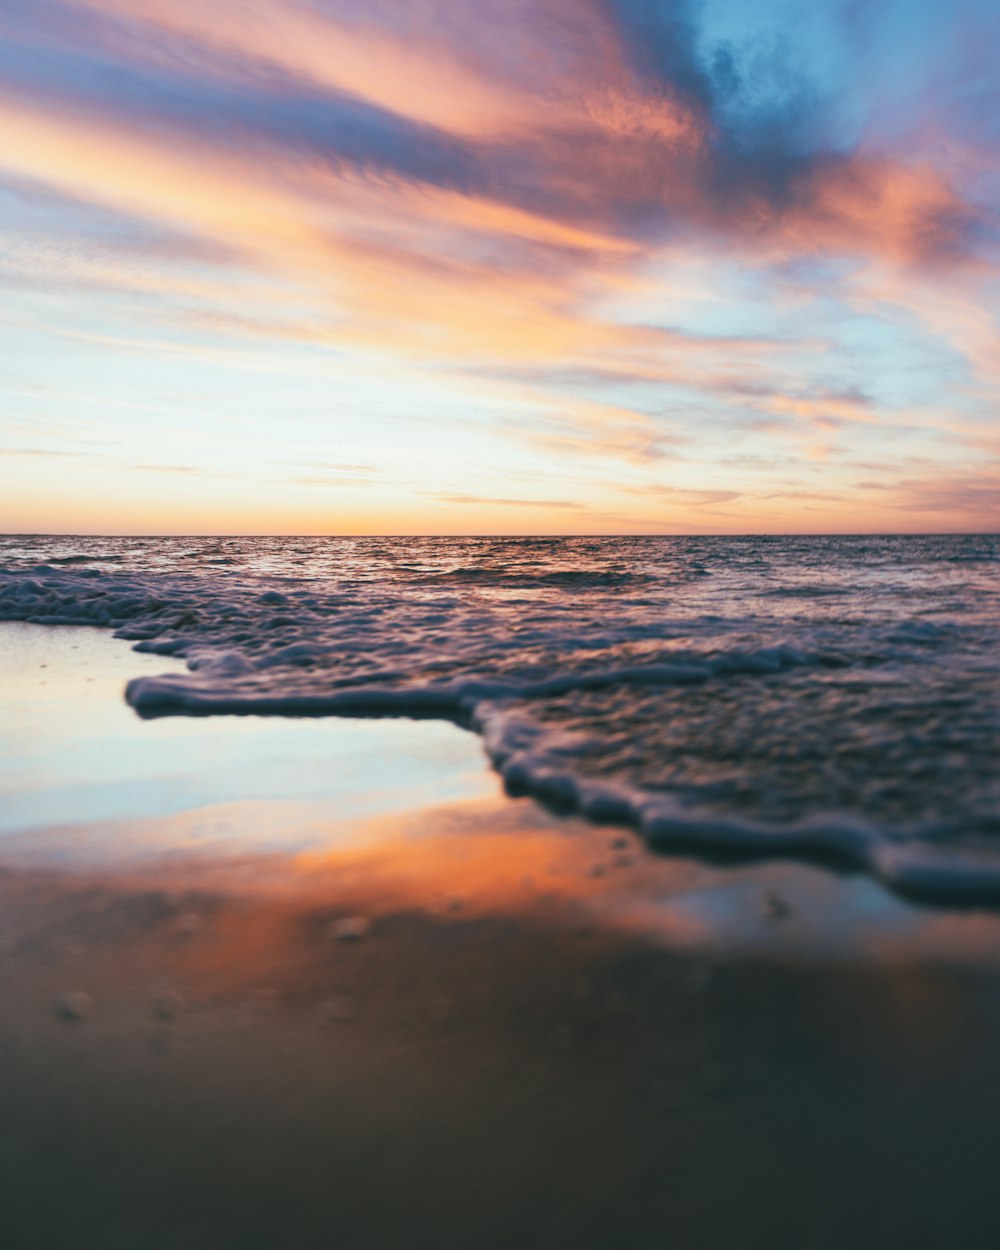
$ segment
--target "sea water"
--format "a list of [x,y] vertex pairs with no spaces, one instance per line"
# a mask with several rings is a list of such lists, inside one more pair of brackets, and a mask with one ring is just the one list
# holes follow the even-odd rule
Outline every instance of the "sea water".
[[139,715],[399,715],[451,719],[476,731],[510,789],[595,819],[635,826],[656,849],[817,856],[873,872],[896,889],[951,898],[1000,898],[1000,537],[988,535],[937,536],[178,538],[12,536],[0,539],[0,620],[105,626],[146,652],[183,658],[187,671],[134,678],[125,697]]

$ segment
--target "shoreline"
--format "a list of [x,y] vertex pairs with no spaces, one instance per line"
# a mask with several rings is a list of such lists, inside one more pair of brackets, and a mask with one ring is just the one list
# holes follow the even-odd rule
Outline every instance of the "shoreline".
[[[140,810],[122,818],[78,820],[0,837],[0,1230],[12,1250],[85,1243],[106,1250],[322,1248],[341,1238],[364,1250],[401,1246],[604,1250],[678,1243],[729,1250],[737,1222],[742,1245],[874,1250],[893,1244],[936,1250],[949,1237],[984,1250],[1000,1230],[987,1164],[1000,1142],[1000,1101],[992,1077],[1000,1027],[1000,915],[928,910],[895,898],[869,879],[792,863],[725,866],[651,855],[634,836],[547,812],[532,800],[507,798],[470,736],[448,726],[429,751],[428,724],[345,721],[330,735],[318,721],[141,721],[109,700],[135,656],[105,634],[94,634],[78,691],[51,692],[48,712],[66,759],[103,725]],[[234,802],[221,760],[206,755],[205,734],[235,743],[233,782],[265,784],[262,760],[325,762],[309,803],[276,792]],[[212,770],[216,792],[193,789],[167,810],[143,810],[141,778],[167,761],[182,793],[195,768]],[[349,798],[359,735],[383,782],[376,805]],[[50,673],[82,664],[71,631],[38,628]]]
[[[187,665],[187,647],[180,638],[158,639],[146,629],[123,628],[113,639],[133,644],[134,670],[124,682],[125,700],[143,722],[266,719],[285,725],[312,720],[333,726],[350,720],[367,725],[415,720],[434,725],[434,735],[456,729],[473,732],[510,796],[529,796],[558,816],[571,816],[638,834],[653,854],[695,856],[704,861],[813,863],[837,871],[863,873],[897,896],[940,908],[1000,909],[1000,857],[960,845],[951,848],[913,836],[899,839],[850,814],[813,815],[779,824],[686,807],[671,796],[656,796],[609,781],[584,779],[563,764],[559,751],[534,750],[537,729],[518,709],[505,706],[503,684],[476,681],[396,690],[371,683],[322,695],[232,693],[227,683],[247,670],[246,660],[234,653],[194,654]],[[620,680],[683,686],[703,681],[710,672],[683,663],[622,669],[617,675],[598,672],[569,682],[568,689]],[[807,662],[793,647],[781,646],[756,656],[728,657],[720,670],[763,674]],[[44,651],[37,630],[109,630],[115,623],[102,607],[100,620],[81,625],[72,618],[43,618],[38,622],[1,621],[0,628],[17,638],[18,629]],[[259,598],[284,604],[285,596],[270,591]],[[559,689],[567,683],[559,679],[540,685]]]

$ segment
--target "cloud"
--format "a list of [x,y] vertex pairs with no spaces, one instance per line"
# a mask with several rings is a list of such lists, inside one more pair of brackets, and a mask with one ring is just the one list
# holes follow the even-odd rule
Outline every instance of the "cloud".
[[335,462],[318,461],[310,460],[290,460],[283,462],[295,465],[306,465],[314,471],[324,471],[339,475],[362,474],[373,474],[377,472],[376,466],[369,464],[359,464]]
[[696,8],[679,0],[536,0],[512,13],[496,5],[504,37],[539,74],[511,73],[510,58],[476,43],[470,56],[468,14],[456,3],[404,6],[405,36],[384,9],[361,21],[353,8],[260,0],[250,9],[231,0],[45,0],[45,12],[26,19],[0,62],[0,75],[13,99],[145,131],[148,137],[220,147],[263,164],[284,182],[309,160],[337,175],[388,177],[470,198],[481,227],[506,236],[517,216],[535,223],[528,236],[556,248],[599,232],[609,247],[646,246],[684,232],[708,232],[784,255],[821,250],[886,254],[912,262],[959,256],[972,247],[982,217],[931,168],[835,145],[823,123],[823,103],[806,78],[778,52],[748,56],[729,45],[703,47]]
[[582,509],[585,505],[572,501],[509,498],[480,496],[467,494],[437,493],[434,497],[446,504],[482,506],[517,507],[568,510]]
[[645,487],[644,493],[683,503],[700,508],[734,501],[740,498],[743,492],[730,489],[716,489],[684,488],[663,484],[655,484]]
[[1000,531],[1000,468],[992,473],[949,475],[928,479],[902,479],[892,487],[894,495],[893,506],[906,511],[938,515],[976,516],[984,528]]
[[[294,374],[301,364],[276,344],[309,345],[315,358],[437,380],[450,397],[476,389],[490,402],[490,434],[549,465],[582,458],[636,478],[683,456],[687,484],[698,458],[705,487],[663,488],[660,498],[694,510],[786,495],[718,486],[707,449],[721,438],[748,473],[791,451],[836,465],[842,452],[875,443],[879,429],[953,431],[971,446],[958,406],[990,405],[1000,386],[995,278],[996,204],[980,168],[970,182],[961,161],[937,158],[931,142],[875,143],[889,129],[860,125],[789,33],[717,34],[719,14],[683,0],[373,0],[105,0],[10,0],[0,61],[0,206],[13,223],[2,279],[26,303],[37,298],[48,334],[193,362]],[[954,356],[955,375],[900,395],[863,365],[904,373],[926,341]],[[938,475],[911,474],[900,499],[939,505],[956,496],[952,461]],[[57,307],[61,297],[98,300],[144,328],[140,336]],[[304,464],[295,485],[321,486],[342,469]],[[713,261],[685,290],[676,275],[699,255]],[[500,496],[476,502],[500,506],[573,507]],[[970,508],[990,506],[971,476]],[[738,298],[714,283],[724,267]],[[849,61],[851,23],[840,21]]]
[[95,453],[77,450],[33,447],[0,448],[0,455],[9,456],[48,458],[67,459],[74,459],[91,455]]
[[311,487],[338,488],[346,486],[364,486],[376,483],[382,479],[377,475],[368,476],[346,473],[340,476],[313,474],[305,474],[282,479],[292,485]]
[[669,426],[646,414],[635,410],[579,399],[556,403],[537,393],[530,407],[521,415],[500,417],[500,424],[536,448],[557,453],[617,460],[643,465],[673,457],[682,439]]

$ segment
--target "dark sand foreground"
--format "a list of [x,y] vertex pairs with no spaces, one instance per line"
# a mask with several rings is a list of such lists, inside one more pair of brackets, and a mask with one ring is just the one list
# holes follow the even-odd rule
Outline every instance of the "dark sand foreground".
[[[1000,1246],[1000,1192],[993,1175],[1000,1152],[1000,916],[918,910],[867,882],[791,865],[726,868],[652,858],[628,835],[550,816],[528,800],[507,800],[478,760],[476,740],[446,726],[205,722],[140,726],[114,695],[137,658],[96,632],[24,630],[3,637],[47,670],[8,682],[2,779],[9,814],[0,846],[0,1244],[7,1250],[211,1250],[551,1248],[978,1250]],[[103,745],[102,786],[61,795],[49,766],[68,776],[96,736]],[[303,753],[315,739],[324,770],[303,800]],[[295,796],[279,792],[286,770],[296,771]]]

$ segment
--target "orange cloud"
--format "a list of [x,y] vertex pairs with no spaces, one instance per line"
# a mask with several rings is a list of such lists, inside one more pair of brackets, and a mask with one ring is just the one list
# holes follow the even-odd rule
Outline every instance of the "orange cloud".
[[[161,76],[133,113],[94,86],[98,73],[36,90],[20,82],[0,102],[0,171],[210,245],[204,262],[123,251],[85,239],[76,254],[57,243],[14,244],[6,257],[7,280],[144,296],[146,318],[256,341],[248,367],[259,367],[259,340],[318,344],[406,379],[421,374],[456,395],[485,398],[500,435],[559,461],[613,462],[635,477],[717,436],[699,434],[700,404],[721,418],[720,429],[777,441],[798,458],[832,461],[838,443],[901,420],[847,385],[811,383],[824,342],[805,325],[793,325],[785,341],[675,329],[664,290],[673,256],[696,252],[706,238],[738,274],[760,274],[789,262],[860,256],[863,262],[838,280],[837,296],[881,317],[912,318],[971,362],[984,392],[1000,382],[997,322],[989,303],[993,272],[969,259],[970,230],[978,219],[942,172],[861,149],[848,156],[775,145],[773,162],[740,148],[700,87],[639,67],[608,5],[568,0],[490,0],[487,22],[502,22],[505,41],[487,56],[479,6],[407,3],[407,30],[391,3],[354,11],[275,0],[78,0],[96,48],[134,79],[153,66]],[[706,485],[675,486],[669,501],[689,509],[738,500],[742,515],[780,525],[806,500],[748,490],[743,481],[716,482],[704,466]],[[223,348],[161,340],[156,351],[221,360]],[[601,498],[600,513],[633,524],[647,506]],[[357,153],[338,150],[325,125],[331,116],[343,129],[356,125]],[[492,486],[476,505],[509,511],[514,493]],[[402,161],[401,150],[427,140],[433,156]],[[573,507],[578,501],[559,484],[541,490]],[[196,123],[208,100],[219,102],[221,116]],[[298,365],[275,352],[274,370],[293,374]],[[370,154],[363,143],[369,121],[381,135]],[[742,307],[742,325],[757,324],[751,298]],[[935,429],[956,424],[937,407]],[[767,277],[768,299],[783,279]],[[303,529],[322,524],[300,512]]]
[[[538,113],[538,99],[516,95],[474,72],[445,44],[434,45],[425,37],[417,41],[394,35],[362,22],[333,22],[294,0],[257,0],[252,4],[229,0],[86,0],[84,7],[107,14],[129,18],[201,45],[234,54],[250,65],[279,67],[295,78],[351,94],[376,105],[457,134],[483,137],[531,123]],[[155,36],[150,36],[150,46],[155,48]]]
[[957,257],[964,251],[971,210],[936,170],[925,165],[910,166],[887,158],[868,157],[862,153],[852,160],[821,168],[806,181],[806,203],[800,215],[794,214],[784,223],[784,233],[793,246],[801,251],[818,250],[851,253],[861,249],[895,262],[915,264],[942,256]]

